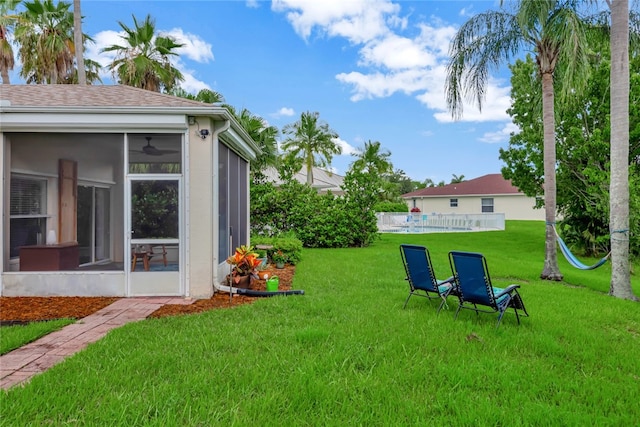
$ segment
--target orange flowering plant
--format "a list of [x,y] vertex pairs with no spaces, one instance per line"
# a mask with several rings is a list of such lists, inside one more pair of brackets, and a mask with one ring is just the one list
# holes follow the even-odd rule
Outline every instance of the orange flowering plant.
[[253,251],[253,247],[251,246],[242,245],[236,249],[235,254],[227,258],[226,262],[233,266],[231,274],[235,283],[239,283],[241,276],[251,276],[257,279],[258,277],[257,267],[262,263],[262,260],[258,259],[258,254]]

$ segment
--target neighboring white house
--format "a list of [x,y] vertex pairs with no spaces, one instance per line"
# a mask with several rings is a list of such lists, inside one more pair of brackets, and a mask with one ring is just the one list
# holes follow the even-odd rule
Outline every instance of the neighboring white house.
[[[340,175],[321,169],[317,167],[313,167],[313,182],[312,187],[318,190],[318,192],[323,193],[330,191],[334,194],[343,194],[342,186],[344,182],[344,177]],[[278,186],[282,184],[276,169],[271,167],[265,169],[264,173],[267,179],[275,185]],[[303,168],[292,177],[302,184],[306,184],[307,180],[307,175],[306,168]]]
[[488,213],[504,213],[507,220],[544,220],[545,216],[544,209],[535,209],[536,198],[528,197],[523,193],[508,180],[504,179],[501,174],[489,174],[474,179],[438,187],[430,187],[417,190],[403,195],[402,198],[407,202],[409,209],[416,207],[425,213],[439,213],[443,214],[454,213],[465,214]]
[[0,295],[7,296],[180,296],[203,298],[212,296],[214,283],[222,281],[229,269],[225,261],[235,247],[249,242],[249,163],[260,149],[225,108],[125,86],[37,85],[0,85],[0,147],[2,219],[0,230]]

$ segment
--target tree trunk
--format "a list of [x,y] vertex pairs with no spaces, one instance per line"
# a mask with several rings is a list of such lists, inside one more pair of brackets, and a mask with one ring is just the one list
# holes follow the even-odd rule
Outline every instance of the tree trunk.
[[611,166],[610,177],[610,237],[612,270],[609,294],[619,298],[638,300],[631,289],[629,254],[629,80],[629,17],[628,0],[614,0],[611,4],[612,19],[611,38],[611,65],[610,76],[611,94],[610,107],[611,125],[610,162]]
[[[3,84],[10,84],[10,80],[9,71],[13,69],[14,64],[13,51],[7,45],[6,51],[4,52],[5,58],[0,59],[4,62],[4,66],[0,70],[0,75]],[[7,33],[6,28],[0,25],[0,49],[6,49],[2,46],[9,42],[7,40]]]
[[77,66],[78,80],[78,84],[82,85],[86,85],[86,74],[83,55],[83,41],[82,26],[81,24],[82,20],[80,4],[80,0],[74,0],[74,36],[75,54]]
[[307,172],[307,184],[312,187],[314,179],[313,178],[313,164],[314,166],[313,157],[313,153],[309,153],[311,154],[307,154],[306,162]]
[[563,277],[559,270],[557,259],[556,237],[554,229],[556,214],[556,172],[555,168],[556,158],[555,133],[554,99],[553,74],[545,71],[542,75],[543,118],[544,140],[543,144],[545,217],[546,223],[545,246],[545,256],[544,267],[540,277],[547,280],[562,280]]

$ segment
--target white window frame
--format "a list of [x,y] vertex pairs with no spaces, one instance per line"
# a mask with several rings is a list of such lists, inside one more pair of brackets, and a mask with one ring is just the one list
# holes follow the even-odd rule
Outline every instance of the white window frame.
[[495,206],[494,203],[494,198],[481,198],[481,212],[484,213],[494,213]]
[[[13,189],[12,185],[18,180],[38,182],[41,184],[41,188],[39,213],[19,213],[11,214],[11,206],[9,207],[10,225],[10,240],[11,238],[12,228],[11,223],[17,219],[42,219],[44,222],[39,238],[34,241],[28,242],[31,244],[44,244],[45,242],[49,218],[51,217],[48,210],[49,196],[48,192],[50,188],[49,183],[49,178],[45,176],[21,174],[17,173],[12,173],[10,179],[11,179],[10,192],[10,206],[13,202]],[[11,247],[10,250],[10,259],[16,259],[20,257],[17,254],[11,255]]]

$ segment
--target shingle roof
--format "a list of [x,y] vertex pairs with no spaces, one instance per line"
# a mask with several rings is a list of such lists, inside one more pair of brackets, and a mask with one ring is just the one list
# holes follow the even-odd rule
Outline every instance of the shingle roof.
[[402,195],[403,198],[429,197],[448,196],[485,195],[522,194],[518,188],[512,185],[511,181],[503,178],[501,174],[489,174],[470,180],[438,187],[430,187],[421,189]]
[[[194,108],[213,107],[213,105],[123,85],[45,85],[0,85],[0,101],[9,101],[11,107],[155,107]],[[10,106],[3,102],[2,106]]]
[[[344,177],[340,175],[326,171],[317,167],[313,167],[313,183],[312,187],[322,190],[330,190],[335,194],[342,192],[341,186],[344,182]],[[275,168],[269,167],[264,170],[265,175],[269,181],[277,185],[281,185],[282,183]],[[302,170],[294,174],[293,178],[304,185],[307,181],[307,176],[306,169],[303,168]]]

